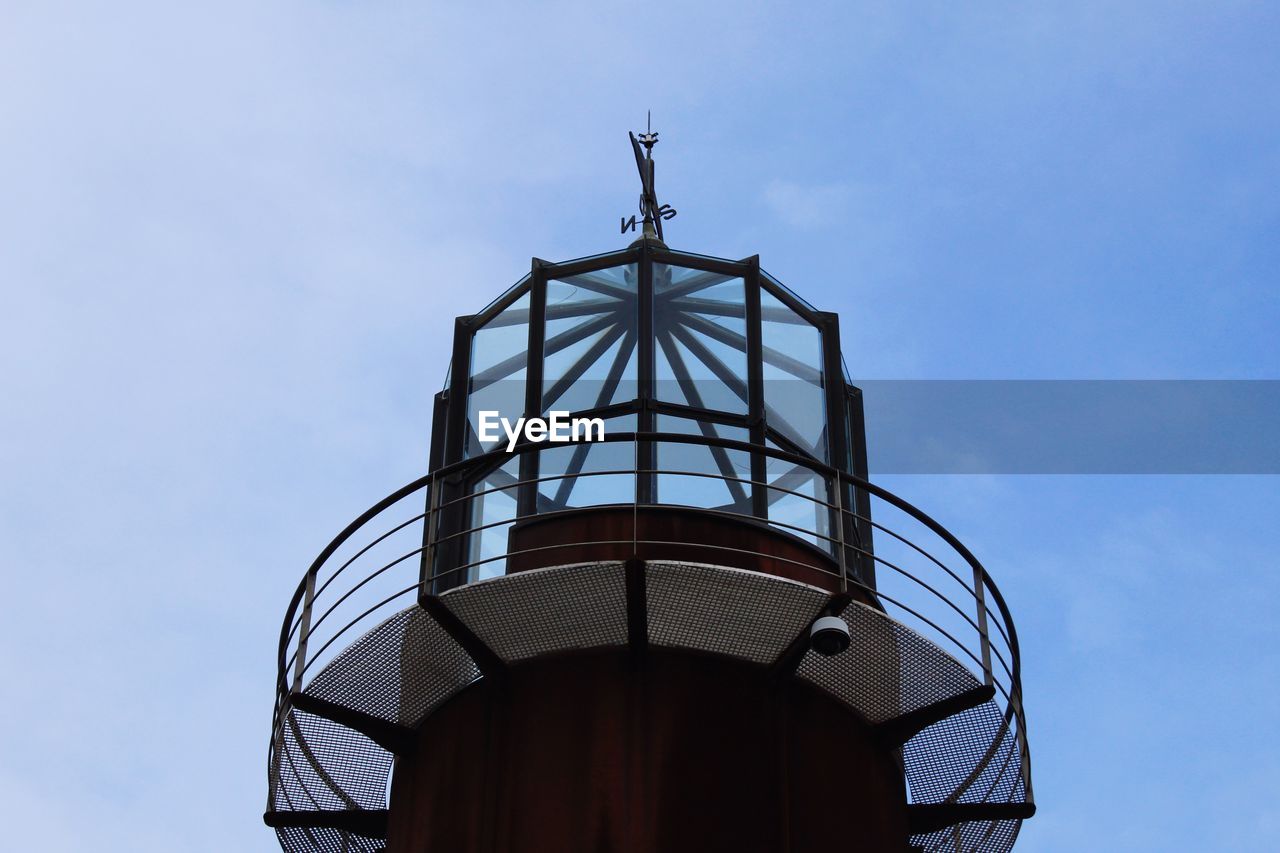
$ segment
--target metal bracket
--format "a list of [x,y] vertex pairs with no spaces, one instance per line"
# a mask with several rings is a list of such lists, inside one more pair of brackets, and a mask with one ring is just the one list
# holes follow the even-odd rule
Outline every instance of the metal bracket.
[[920,835],[938,831],[961,822],[979,821],[1024,820],[1034,816],[1036,809],[1034,803],[924,803],[908,805],[908,822],[910,835]]
[[387,809],[367,810],[346,810],[268,811],[263,815],[264,823],[271,828],[330,828],[348,832],[365,837],[383,840],[387,839],[389,814]]
[[636,557],[631,557],[624,564],[627,617],[628,643],[633,656],[637,660],[644,659],[648,650],[648,635],[646,574],[646,562]]
[[448,608],[438,596],[429,595],[424,597],[420,603],[423,608],[463,649],[472,659],[483,676],[487,678],[503,677],[507,669],[505,662],[477,636]]
[[878,724],[874,728],[875,735],[886,748],[897,749],[928,726],[991,700],[996,693],[992,685],[982,685],[957,695],[914,710]]
[[415,737],[414,730],[369,714],[305,693],[295,693],[290,695],[290,704],[298,710],[319,716],[363,734],[380,746],[395,755],[400,756],[411,755],[414,749]]

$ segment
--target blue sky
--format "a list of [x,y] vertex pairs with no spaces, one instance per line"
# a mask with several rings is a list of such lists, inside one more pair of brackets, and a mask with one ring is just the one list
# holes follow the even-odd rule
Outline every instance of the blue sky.
[[[681,212],[667,227],[674,247],[735,258],[760,253],[763,266],[819,307],[841,313],[846,360],[856,376],[882,379],[1279,378],[1280,7],[1261,3],[708,3],[704,4],[88,3],[6,1],[0,9],[0,392],[2,575],[0,789],[13,850],[276,850],[261,821],[275,640],[288,597],[311,558],[350,518],[424,469],[431,395],[443,380],[452,316],[478,309],[528,269],[530,255],[561,260],[621,247],[617,218],[634,210],[636,182],[624,134],[654,109],[661,197]],[[983,559],[1008,597],[1024,641],[1025,691],[1041,815],[1026,824],[1019,851],[1273,850],[1280,846],[1279,623],[1280,479],[1263,477],[902,477],[885,482],[952,528]]]

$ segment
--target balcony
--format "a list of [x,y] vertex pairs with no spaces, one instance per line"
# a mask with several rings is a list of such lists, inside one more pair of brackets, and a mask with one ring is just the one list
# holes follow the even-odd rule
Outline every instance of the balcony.
[[[944,527],[900,497],[809,454],[693,430],[608,432],[603,442],[480,449],[401,488],[366,511],[326,547],[300,581],[282,623],[270,752],[268,817],[286,850],[381,850],[392,761],[419,725],[458,693],[509,667],[569,651],[647,647],[732,657],[772,678],[793,679],[827,693],[898,749],[910,799],[912,844],[923,850],[1008,850],[1033,806],[1016,630],[1004,599],[978,559]],[[853,645],[839,656],[822,657],[805,644],[809,623],[826,612],[845,620]],[[702,531],[696,536],[672,534],[671,513]]]

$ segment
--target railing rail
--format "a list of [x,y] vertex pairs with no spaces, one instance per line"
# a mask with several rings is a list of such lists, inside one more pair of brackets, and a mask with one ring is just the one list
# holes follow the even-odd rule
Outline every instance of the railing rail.
[[[590,545],[695,545],[713,551],[752,553],[728,546],[653,540],[642,536],[638,518],[641,506],[688,506],[663,500],[641,503],[640,484],[643,478],[694,477],[764,489],[777,500],[805,501],[814,509],[813,529],[776,518],[757,518],[786,535],[801,537],[830,558],[806,563],[790,558],[770,557],[834,575],[842,589],[859,588],[891,616],[932,639],[995,690],[1003,711],[1005,732],[1014,739],[1023,797],[1033,800],[1021,687],[1020,654],[1016,630],[1006,601],[984,567],[962,542],[930,516],[886,489],[808,457],[730,439],[690,434],[625,432],[607,435],[603,443],[632,443],[632,466],[510,480],[487,486],[483,477],[515,457],[566,445],[522,442],[509,453],[500,449],[441,468],[398,489],[360,515],[321,552],[300,581],[286,611],[278,647],[277,686],[268,769],[279,771],[277,750],[292,693],[304,690],[307,678],[341,640],[353,641],[379,620],[403,609],[411,593],[432,590],[438,581],[466,582],[482,569],[522,555]],[[601,502],[633,508],[630,539],[602,539],[510,550],[509,546],[493,547],[497,532],[532,514],[487,520],[481,505],[488,495],[513,494],[551,481],[632,476],[630,499]],[[641,466],[641,443],[716,446],[774,460],[800,470],[820,484],[813,495],[775,483],[717,472]],[[858,502],[844,499],[860,490],[880,502],[877,517],[890,507],[918,531],[925,531],[949,550],[946,560],[897,527],[855,511]],[[1004,733],[949,799],[967,796],[1003,747]],[[845,536],[846,523],[854,531],[860,523],[882,534],[879,551]],[[873,587],[850,562],[852,557],[889,570]],[[1015,753],[1010,749],[982,799],[988,798],[1005,777]],[[709,514],[756,518],[721,506],[688,508]],[[472,521],[450,528],[442,520],[469,508]],[[445,563],[445,551],[464,543],[471,545],[465,556]],[[958,570],[946,563],[958,559],[965,566]],[[474,488],[458,492],[469,478]]]

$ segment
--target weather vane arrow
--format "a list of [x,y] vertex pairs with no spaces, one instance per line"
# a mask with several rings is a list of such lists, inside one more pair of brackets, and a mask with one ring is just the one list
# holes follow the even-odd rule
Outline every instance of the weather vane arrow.
[[[628,132],[642,185],[639,203],[643,237],[655,237],[659,240],[663,239],[662,221],[676,216],[677,212],[673,207],[659,203],[654,186],[654,162],[652,156],[653,147],[658,143],[658,132],[651,129],[651,114],[648,115],[646,131],[638,136],[633,132]],[[629,218],[621,217],[621,231],[624,235],[628,230],[635,231],[638,218],[634,215]]]

